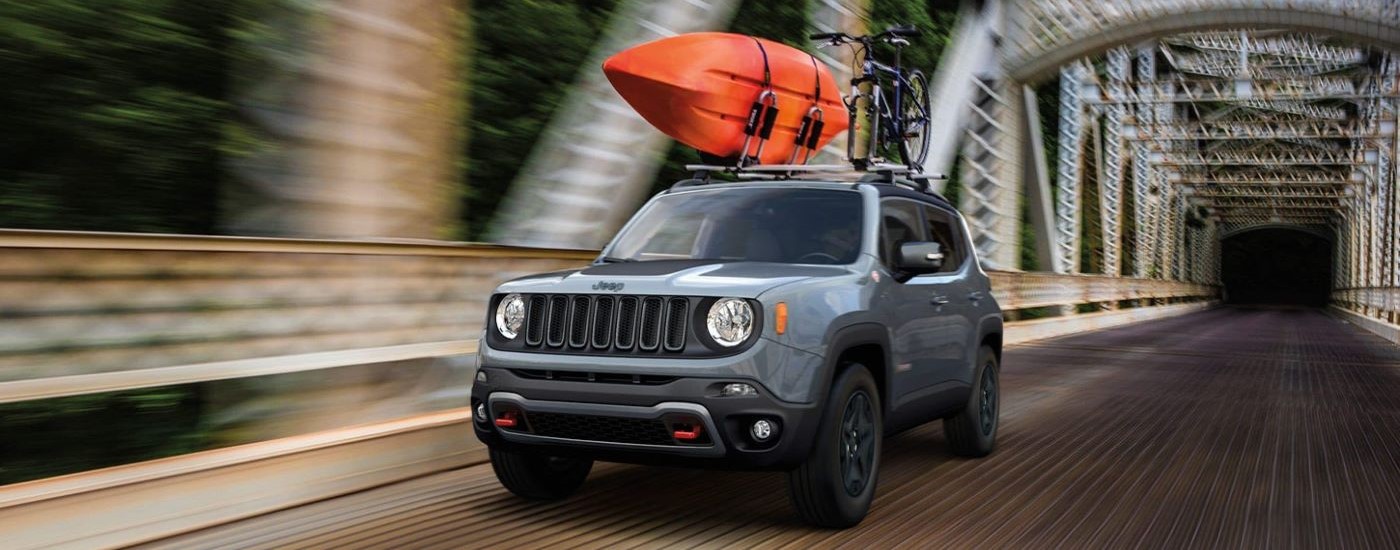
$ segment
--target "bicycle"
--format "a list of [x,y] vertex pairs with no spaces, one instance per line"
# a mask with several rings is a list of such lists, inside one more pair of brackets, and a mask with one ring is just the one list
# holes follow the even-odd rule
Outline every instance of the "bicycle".
[[[851,79],[851,92],[845,99],[850,115],[847,146],[848,158],[859,167],[877,164],[885,160],[880,156],[888,145],[884,136],[898,136],[897,152],[906,165],[917,171],[921,170],[928,153],[930,116],[927,80],[920,70],[905,71],[901,64],[900,51],[911,43],[906,39],[922,36],[921,32],[913,26],[895,26],[875,35],[853,36],[843,33],[820,33],[809,35],[811,40],[825,41],[819,48],[849,44],[853,45],[854,58],[862,60],[862,67],[858,75]],[[862,99],[868,102],[867,112],[872,114],[875,123],[871,124],[868,148],[865,158],[856,158],[856,151],[858,120],[861,116],[858,108]],[[877,43],[886,43],[895,47],[895,63],[889,65],[874,59],[873,46]],[[886,98],[882,83],[882,74],[893,76],[892,104]],[[861,86],[869,83],[869,92],[861,92]]]

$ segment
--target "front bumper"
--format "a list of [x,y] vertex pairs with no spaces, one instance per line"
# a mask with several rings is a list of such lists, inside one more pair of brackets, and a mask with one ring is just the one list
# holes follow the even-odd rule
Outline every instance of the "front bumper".
[[[644,384],[554,380],[525,377],[511,369],[483,367],[488,379],[472,386],[472,407],[486,403],[488,418],[473,420],[476,436],[490,447],[526,450],[561,456],[579,456],[610,461],[740,469],[788,469],[807,459],[820,419],[820,405],[787,403],[776,398],[754,380],[684,377],[660,383]],[[779,433],[769,442],[759,444],[748,435],[751,423],[762,418],[777,424]],[[720,397],[719,387],[732,382],[748,383],[758,389],[758,396]],[[703,436],[686,442],[669,436],[674,428],[681,425],[697,424]],[[518,425],[498,428],[493,420],[509,409],[519,412]]]

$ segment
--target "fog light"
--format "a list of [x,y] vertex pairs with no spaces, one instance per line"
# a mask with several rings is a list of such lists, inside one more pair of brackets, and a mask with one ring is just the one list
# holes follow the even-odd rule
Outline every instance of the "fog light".
[[743,383],[731,383],[723,386],[720,393],[721,397],[732,397],[753,396],[757,396],[757,391],[752,385]]
[[756,420],[751,426],[750,431],[751,436],[755,442],[762,443],[766,442],[776,435],[777,431],[777,426],[768,420],[764,419]]
[[484,370],[480,370],[475,374],[475,379],[477,383],[488,383],[488,374]]
[[489,417],[484,403],[477,403],[475,411],[475,419],[479,422],[484,423],[488,421]]

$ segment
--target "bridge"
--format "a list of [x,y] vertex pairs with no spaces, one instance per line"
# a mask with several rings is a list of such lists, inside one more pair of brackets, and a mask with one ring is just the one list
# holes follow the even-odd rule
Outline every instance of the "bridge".
[[[232,237],[0,230],[0,407],[163,388],[197,395],[216,434],[183,453],[0,486],[0,529],[7,547],[150,547],[799,546],[857,543],[974,546],[1397,546],[1393,510],[1400,509],[1400,306],[1396,178],[1400,2],[1354,0],[986,0],[965,2],[934,81],[936,127],[960,130],[934,136],[929,170],[957,173],[956,195],[1007,316],[1002,447],[989,459],[964,462],[945,453],[940,427],[929,426],[892,438],[872,514],[859,528],[834,533],[799,527],[788,510],[780,476],[605,465],[574,500],[542,505],[515,500],[498,486],[472,433],[467,405],[487,293],[499,280],[587,263],[645,193],[667,142],[622,105],[590,71],[560,109],[506,201],[492,244],[434,241],[435,221],[447,219],[440,168],[445,133],[428,119],[445,61],[433,52],[444,36],[432,14],[448,3],[427,0],[414,11],[327,1],[320,6],[339,40],[307,47],[333,49],[292,67],[316,98],[274,113],[248,101],[284,146],[307,156],[299,162],[249,162],[247,209],[232,227],[273,236]],[[593,58],[659,35],[725,27],[738,1],[623,2]],[[859,32],[868,1],[812,1],[811,26]],[[395,64],[350,46],[356,37],[393,49]]]

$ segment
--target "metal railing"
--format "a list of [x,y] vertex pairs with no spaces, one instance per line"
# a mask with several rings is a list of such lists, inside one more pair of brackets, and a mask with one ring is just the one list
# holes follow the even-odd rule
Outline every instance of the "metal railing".
[[1216,286],[1182,281],[1112,277],[1099,275],[1069,275],[1033,272],[991,272],[993,295],[1004,310],[1010,310],[1134,300],[1163,300],[1214,297],[1218,292]]
[[474,352],[487,293],[504,279],[586,263],[595,252],[427,242],[361,242],[18,231],[0,231],[0,314],[6,329],[0,332],[0,402],[320,369],[355,364],[387,362]]
[[1388,287],[1367,287],[1365,288],[1347,288],[1335,289],[1332,294],[1331,306],[1333,310],[1352,323],[1400,345],[1400,288]]

